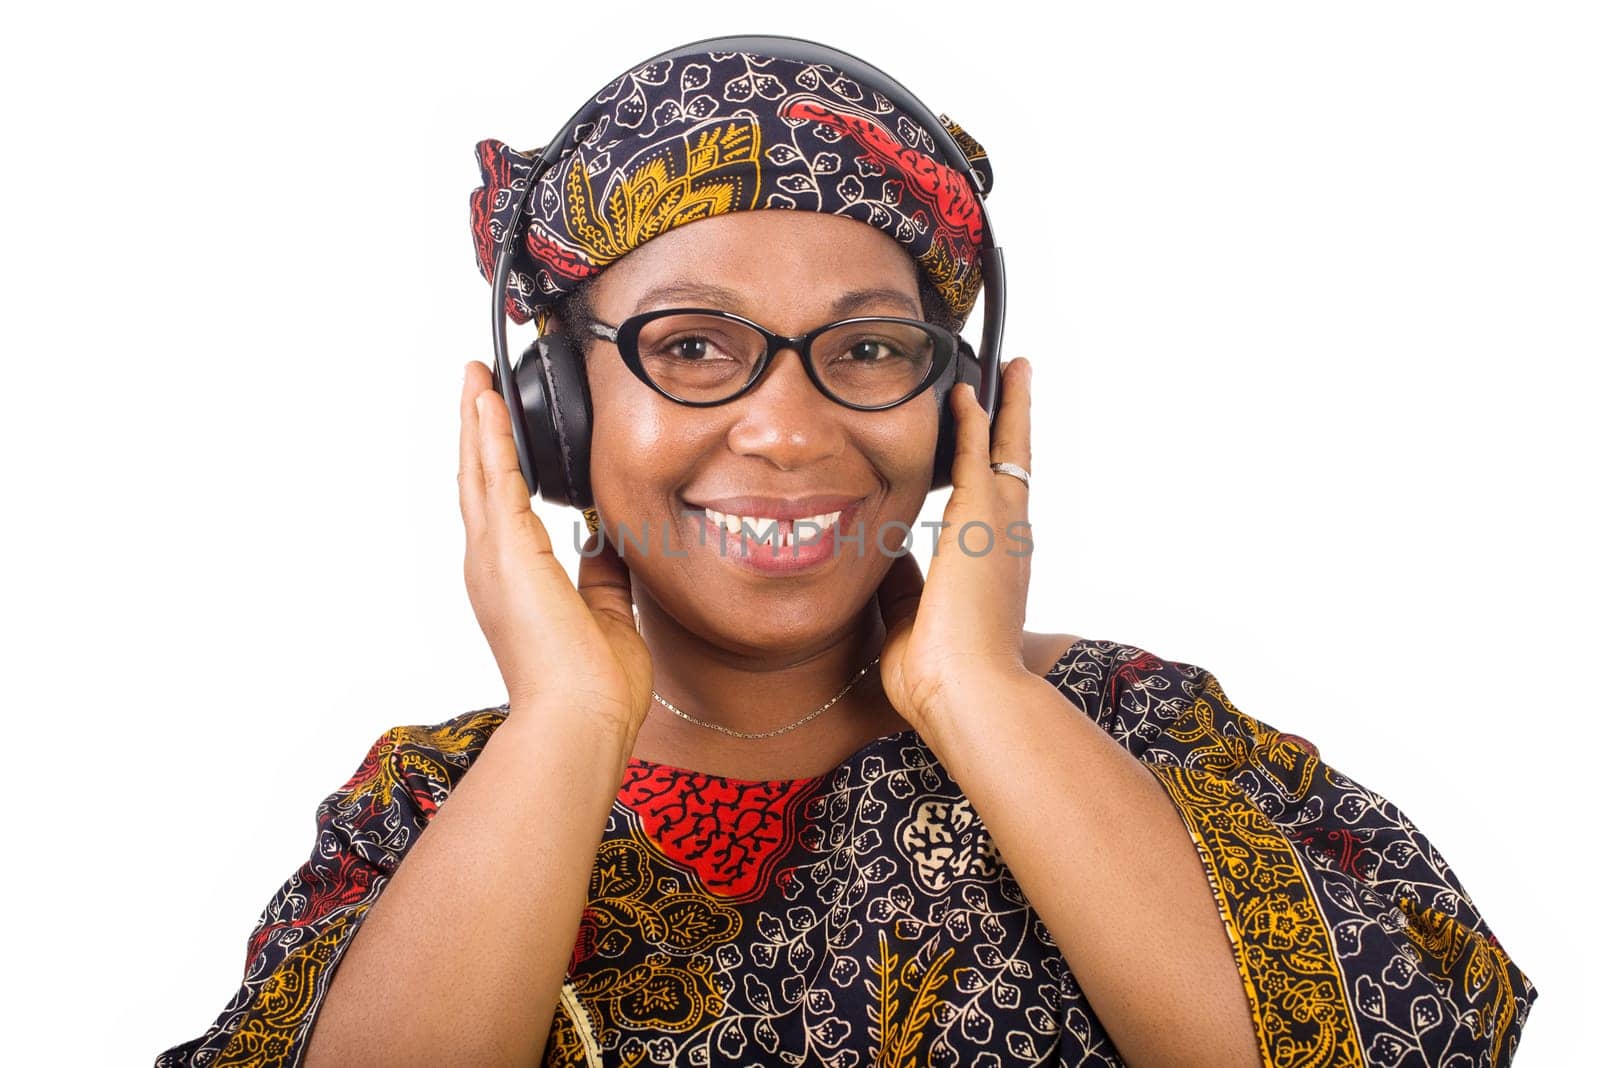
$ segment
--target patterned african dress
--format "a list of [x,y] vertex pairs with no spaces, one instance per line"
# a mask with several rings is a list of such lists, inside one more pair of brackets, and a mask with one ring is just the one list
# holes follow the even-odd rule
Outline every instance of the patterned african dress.
[[[631,760],[593,866],[587,902],[542,1063],[547,1066],[896,1066],[1121,1065],[1118,1052],[970,803],[915,731],[875,739],[825,776],[793,781],[743,781]],[[1394,804],[1322,762],[1314,745],[1236,710],[1210,672],[1110,640],[1078,640],[1045,676],[1069,701],[1137,757],[1163,786],[1188,826],[1231,941],[1266,1065],[1502,1065],[1510,1062],[1537,991],[1500,945],[1444,858]],[[502,705],[432,725],[394,727],[379,738],[352,777],[317,808],[317,847],[269,901],[248,941],[243,982],[205,1033],[161,1053],[156,1066],[298,1065],[333,974],[369,906],[507,713]]]

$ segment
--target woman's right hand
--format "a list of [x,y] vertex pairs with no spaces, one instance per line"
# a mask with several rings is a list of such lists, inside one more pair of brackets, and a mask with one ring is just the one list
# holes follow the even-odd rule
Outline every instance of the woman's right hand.
[[653,675],[650,654],[636,628],[628,568],[608,542],[595,554],[597,535],[588,536],[576,587],[554,554],[545,527],[530,507],[530,494],[517,460],[506,403],[494,388],[491,370],[478,360],[467,363],[461,402],[460,463],[458,474],[461,511],[466,533],[465,581],[474,612],[500,669],[513,713],[551,701],[570,707],[577,705],[607,720],[631,742],[650,708]]

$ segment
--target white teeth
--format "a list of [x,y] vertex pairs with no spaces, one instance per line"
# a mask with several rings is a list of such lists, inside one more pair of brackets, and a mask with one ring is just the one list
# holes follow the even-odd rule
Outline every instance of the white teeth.
[[[711,524],[724,527],[729,534],[737,536],[748,527],[751,537],[757,540],[765,540],[773,524],[778,524],[776,542],[780,547],[787,548],[795,544],[802,535],[813,542],[836,523],[842,514],[842,510],[803,517],[791,522],[763,516],[742,516],[722,513],[707,507],[704,512]],[[800,523],[810,524],[802,531],[798,528]]]

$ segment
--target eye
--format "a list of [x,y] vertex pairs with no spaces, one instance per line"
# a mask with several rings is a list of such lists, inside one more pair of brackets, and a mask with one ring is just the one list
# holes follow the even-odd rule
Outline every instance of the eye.
[[[866,362],[874,362],[880,358],[884,358],[892,354],[892,348],[883,342],[874,340],[857,341],[850,349],[850,353],[853,357]],[[886,348],[891,351],[885,352]]]
[[881,363],[908,356],[903,348],[892,341],[879,338],[860,337],[851,341],[843,355],[847,362],[858,363]]
[[726,358],[727,354],[723,345],[719,343],[719,339],[702,334],[680,334],[653,345],[649,355],[666,357],[684,362],[712,362],[719,357]]
[[670,340],[664,348],[668,355],[695,360],[706,355],[710,343],[708,339],[702,336],[684,336]]

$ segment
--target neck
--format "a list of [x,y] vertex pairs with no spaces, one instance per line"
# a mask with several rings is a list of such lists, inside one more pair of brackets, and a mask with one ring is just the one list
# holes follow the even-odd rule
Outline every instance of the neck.
[[[715,642],[687,629],[662,609],[640,582],[633,584],[641,635],[652,656],[654,690],[693,718],[744,733],[758,733],[788,726],[835,697],[880,652],[885,634],[875,597],[839,630],[797,641],[736,646]],[[820,771],[873,738],[906,728],[883,694],[876,664],[824,713],[793,731],[767,739],[739,739],[682,719],[654,701],[634,751],[645,758],[701,770],[738,766],[795,769],[790,773],[748,777],[798,777]]]

